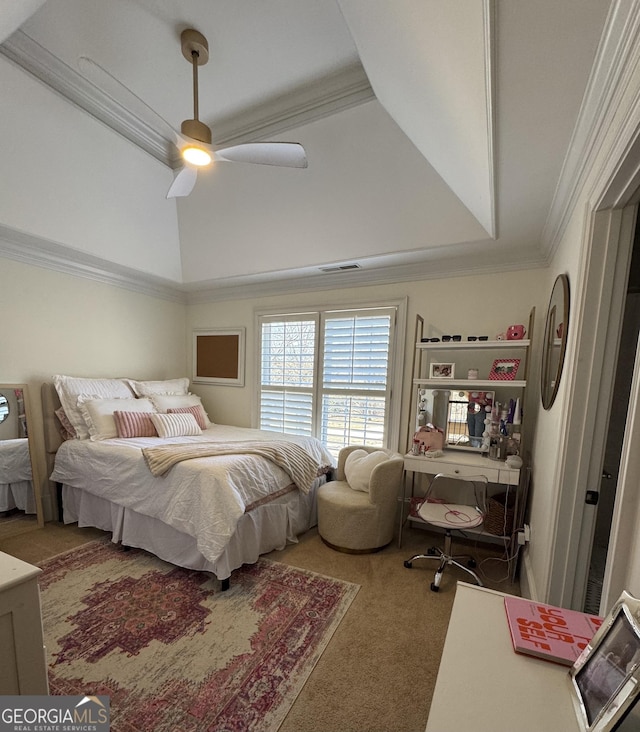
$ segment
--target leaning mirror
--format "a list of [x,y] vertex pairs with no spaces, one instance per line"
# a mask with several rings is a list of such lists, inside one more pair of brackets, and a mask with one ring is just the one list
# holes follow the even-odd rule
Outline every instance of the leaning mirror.
[[[0,384],[0,519],[1,523],[0,536],[11,535],[32,528],[44,525],[38,465],[32,440],[29,435],[29,427],[32,422],[28,388],[26,384]],[[13,526],[7,526],[10,520]]]
[[543,406],[546,410],[550,409],[554,402],[556,397],[562,373],[566,348],[569,319],[569,281],[567,275],[561,274],[556,278],[549,303],[545,327],[542,353],[541,376],[541,397]]

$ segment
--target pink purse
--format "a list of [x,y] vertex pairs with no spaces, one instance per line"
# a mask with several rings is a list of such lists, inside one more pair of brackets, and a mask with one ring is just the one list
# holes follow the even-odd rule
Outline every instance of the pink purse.
[[418,444],[422,447],[424,452],[438,450],[443,450],[444,446],[444,435],[443,431],[431,424],[420,427],[414,435],[413,442]]

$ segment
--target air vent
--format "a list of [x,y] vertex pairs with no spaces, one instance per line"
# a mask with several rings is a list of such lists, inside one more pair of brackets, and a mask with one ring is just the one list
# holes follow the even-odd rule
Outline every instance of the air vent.
[[348,264],[332,266],[322,267],[319,269],[323,272],[335,272],[359,269],[361,268],[359,264],[355,263],[351,263],[353,264]]

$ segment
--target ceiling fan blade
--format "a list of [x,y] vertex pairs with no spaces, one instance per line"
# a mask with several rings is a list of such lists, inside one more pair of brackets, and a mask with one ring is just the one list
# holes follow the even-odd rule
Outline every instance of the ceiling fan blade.
[[278,142],[259,142],[255,143],[247,143],[216,150],[213,158],[218,161],[271,165],[283,167],[306,168],[308,164],[304,147],[298,143]]
[[189,195],[193,189],[195,185],[197,177],[197,169],[190,166],[185,166],[177,172],[167,194],[166,198],[184,197]]
[[78,68],[87,79],[94,83],[96,87],[127,112],[131,113],[172,144],[178,145],[178,134],[169,123],[139,97],[103,67],[91,58],[82,55],[78,60]]

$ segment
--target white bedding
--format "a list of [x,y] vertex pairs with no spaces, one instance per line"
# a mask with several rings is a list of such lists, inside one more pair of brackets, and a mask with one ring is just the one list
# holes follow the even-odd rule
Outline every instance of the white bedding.
[[[96,442],[86,440],[69,440],[59,447],[51,480],[77,488],[115,504],[161,521],[174,529],[195,539],[197,548],[208,561],[214,564],[230,541],[246,508],[291,484],[291,477],[283,470],[261,456],[249,454],[200,458],[177,464],[163,477],[153,477],[141,453],[143,447],[174,443],[193,443],[209,441],[282,440],[283,434],[221,425],[213,425],[198,436],[162,439],[158,438],[109,439]],[[287,435],[286,439],[303,446],[316,460],[320,469],[333,463],[330,453],[314,438]]]
[[28,438],[18,438],[0,441],[0,513],[17,508],[28,513],[35,513],[35,500],[32,487],[32,474]]
[[0,441],[0,484],[9,484],[32,479],[32,473],[29,449],[28,438],[18,438]]

